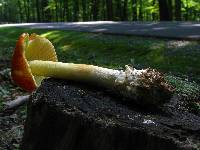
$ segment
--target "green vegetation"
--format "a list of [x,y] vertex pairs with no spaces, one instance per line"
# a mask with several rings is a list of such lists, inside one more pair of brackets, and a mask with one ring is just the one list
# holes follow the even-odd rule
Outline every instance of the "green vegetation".
[[123,68],[125,64],[130,64],[134,66],[139,68],[150,67],[155,68],[164,72],[169,72],[195,76],[199,80],[196,75],[200,74],[200,53],[199,51],[200,47],[199,42],[195,42],[181,41],[146,38],[130,36],[119,36],[96,34],[88,33],[84,33],[69,31],[61,31],[51,30],[35,29],[13,28],[0,28],[0,37],[2,40],[0,43],[1,48],[0,55],[0,59],[10,59],[13,50],[15,45],[16,41],[21,33],[25,32],[32,33],[34,32],[41,35],[46,37],[52,42],[56,49],[59,60],[65,62],[84,63],[97,65],[104,66],[112,68]]
[[104,20],[127,21],[156,21],[158,20],[167,21],[178,20],[176,21],[185,20],[192,20],[199,21],[200,19],[199,13],[200,9],[200,4],[199,0],[0,0],[0,18],[1,22],[61,22],[65,21],[69,22],[76,21],[91,21]]
[[[177,92],[188,95],[193,95],[193,93],[198,93],[199,87],[196,83],[186,82],[185,80],[189,75],[189,78],[198,82],[200,81],[199,75],[200,73],[200,59],[199,44],[198,42],[194,42],[170,40],[137,37],[131,36],[119,36],[85,33],[70,31],[45,30],[41,29],[32,29],[16,28],[0,28],[0,37],[2,40],[0,44],[1,48],[0,55],[0,60],[5,59],[10,60],[16,41],[21,33],[25,32],[32,33],[34,32],[48,38],[52,42],[56,49],[59,61],[66,62],[81,63],[97,65],[106,67],[110,68],[123,69],[124,65],[128,64],[132,65],[137,68],[144,68],[149,67],[157,69],[165,73],[166,75],[166,79],[172,84],[177,87]],[[1,89],[1,93],[6,93],[6,86]],[[174,78],[172,74],[178,75],[179,77]]]

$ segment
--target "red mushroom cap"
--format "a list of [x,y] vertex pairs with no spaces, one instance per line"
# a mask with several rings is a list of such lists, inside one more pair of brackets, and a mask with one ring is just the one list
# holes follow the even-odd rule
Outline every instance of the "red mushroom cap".
[[49,41],[45,38],[39,36],[35,34],[31,34],[30,38],[28,33],[23,33],[19,38],[16,44],[16,45],[12,59],[11,66],[11,75],[14,82],[19,86],[25,90],[29,92],[33,91],[37,88],[38,84],[37,79],[42,78],[40,77],[34,77],[31,72],[30,65],[29,67],[28,61],[35,60],[41,60],[48,61],[46,60],[53,61],[57,61],[57,57],[53,46],[50,41]]

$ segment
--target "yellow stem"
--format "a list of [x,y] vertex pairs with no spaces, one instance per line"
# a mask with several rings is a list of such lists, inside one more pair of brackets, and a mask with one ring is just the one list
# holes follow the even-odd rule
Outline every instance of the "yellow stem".
[[121,71],[110,69],[100,67],[91,65],[80,64],[66,63],[59,62],[45,61],[33,60],[35,61],[30,61],[29,63],[31,70],[32,74],[38,76],[52,77],[57,78],[71,80],[79,81],[84,82],[88,82],[102,85],[103,84],[105,86],[113,86],[115,83],[116,78],[118,77],[121,72]]

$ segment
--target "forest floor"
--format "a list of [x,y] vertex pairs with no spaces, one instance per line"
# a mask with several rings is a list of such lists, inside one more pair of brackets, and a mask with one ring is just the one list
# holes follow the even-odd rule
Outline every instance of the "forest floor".
[[[138,69],[149,67],[154,68],[164,73],[167,80],[176,87],[176,91],[188,97],[194,97],[200,90],[200,41],[189,41],[166,39],[148,38],[132,36],[110,35],[78,32],[76,31],[66,31],[42,29],[35,29],[8,27],[10,28],[0,28],[0,73],[0,149],[18,149],[23,133],[23,127],[26,116],[26,106],[22,107],[12,114],[13,115],[3,113],[3,103],[14,99],[18,96],[27,94],[13,84],[10,78],[10,62],[12,54],[16,41],[21,33],[25,32],[32,33],[36,33],[48,38],[54,44],[58,57],[59,61],[66,62],[81,63],[97,65],[110,68],[123,69],[125,64],[129,64]],[[199,101],[195,104],[195,108],[200,109]],[[199,94],[196,98],[200,99]]]
[[183,39],[190,40],[199,40],[200,42],[200,23],[198,22],[185,22],[181,21],[167,22],[168,21],[160,22],[129,22],[125,21],[121,22],[107,21],[96,21],[92,22],[73,22],[69,23],[65,22],[47,23],[33,23],[11,24],[6,24],[0,25],[0,27],[25,27],[33,29],[44,29],[63,30],[88,32],[97,33],[111,34],[118,35],[132,35],[146,37],[150,37],[167,38],[183,40]]

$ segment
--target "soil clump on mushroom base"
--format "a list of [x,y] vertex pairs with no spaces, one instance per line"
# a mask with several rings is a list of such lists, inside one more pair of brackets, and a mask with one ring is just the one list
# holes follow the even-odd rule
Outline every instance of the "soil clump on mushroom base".
[[88,150],[107,150],[113,149],[117,150],[140,149],[146,149],[150,150],[161,149],[198,149],[200,141],[200,116],[195,115],[186,111],[180,107],[178,107],[180,99],[174,96],[169,103],[159,109],[153,110],[146,109],[127,103],[120,97],[110,95],[108,91],[103,91],[100,89],[77,83],[52,79],[46,79],[32,96],[28,105],[28,114],[25,126],[25,132],[23,140],[22,149],[31,150],[37,149],[60,150],[68,149],[73,150],[77,149]]

